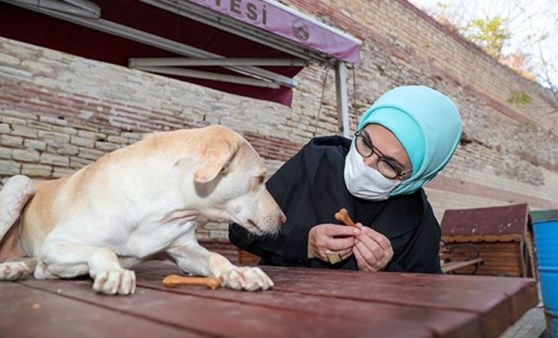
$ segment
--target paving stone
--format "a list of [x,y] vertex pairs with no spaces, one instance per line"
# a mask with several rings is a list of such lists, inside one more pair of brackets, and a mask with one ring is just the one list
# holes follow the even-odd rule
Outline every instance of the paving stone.
[[538,306],[529,310],[512,326],[505,331],[499,338],[544,338],[545,336],[546,323],[545,322],[544,312],[542,306]]

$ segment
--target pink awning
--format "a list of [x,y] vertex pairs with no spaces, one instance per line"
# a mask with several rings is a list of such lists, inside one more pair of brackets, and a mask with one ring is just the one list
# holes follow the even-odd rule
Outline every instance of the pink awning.
[[[109,0],[81,1],[99,7],[100,17],[91,17],[36,7],[49,3],[68,5],[60,0],[40,0],[33,6],[27,5],[31,0],[19,1],[27,4],[15,6],[18,0],[12,0],[9,4],[0,1],[0,36],[33,44],[104,62],[125,66],[134,58],[190,58],[205,59],[209,55],[228,60],[250,59],[265,60],[299,60],[286,66],[262,65],[248,69],[243,66],[192,66],[187,68],[195,72],[213,73],[221,77],[250,78],[248,70],[256,72],[255,78],[263,78],[276,87],[272,88],[226,82],[221,79],[201,78],[181,73],[167,76],[234,94],[291,105],[293,84],[282,79],[291,79],[302,69],[304,64],[316,61],[332,63],[340,61],[355,63],[360,62],[358,40],[273,1],[265,0]],[[265,79],[268,73],[280,79]],[[196,50],[192,53],[185,47],[190,47]]]
[[360,63],[360,45],[359,41],[312,18],[295,11],[275,1],[265,0],[252,0],[248,1],[236,0],[188,0],[192,2],[266,31],[288,39],[294,42],[349,63]]

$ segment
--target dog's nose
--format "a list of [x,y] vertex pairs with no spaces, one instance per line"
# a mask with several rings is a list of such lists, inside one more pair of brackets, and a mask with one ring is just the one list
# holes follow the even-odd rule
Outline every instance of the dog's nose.
[[281,215],[279,217],[279,223],[280,225],[284,224],[287,220],[287,217],[283,214],[285,213],[281,213]]

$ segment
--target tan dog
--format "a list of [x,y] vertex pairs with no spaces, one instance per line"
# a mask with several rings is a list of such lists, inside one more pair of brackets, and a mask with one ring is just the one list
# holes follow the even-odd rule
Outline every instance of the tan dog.
[[35,278],[68,278],[88,274],[94,279],[93,290],[107,294],[133,294],[135,289],[135,273],[128,268],[160,252],[165,252],[175,259],[181,272],[222,278],[222,285],[235,289],[253,290],[270,288],[274,284],[261,269],[253,267],[236,267],[221,255],[209,252],[198,244],[195,235],[195,227],[200,219],[231,220],[256,233],[273,233],[287,219],[264,186],[266,170],[260,157],[246,140],[231,130],[218,125],[205,128],[156,133],[135,144],[115,151],[104,156],[68,177],[49,181],[35,182],[21,175],[10,178],[0,193],[0,239],[5,246],[4,251],[20,247],[30,260],[0,263],[0,280],[16,280],[25,277],[34,270]]

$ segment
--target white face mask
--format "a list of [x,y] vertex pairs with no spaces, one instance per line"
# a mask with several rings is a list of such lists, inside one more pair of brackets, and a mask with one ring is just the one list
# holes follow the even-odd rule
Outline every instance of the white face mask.
[[385,200],[389,197],[389,193],[395,189],[401,182],[398,180],[388,179],[375,169],[365,164],[362,156],[357,151],[354,142],[351,145],[350,150],[345,159],[344,178],[346,187],[353,196],[368,200]]

